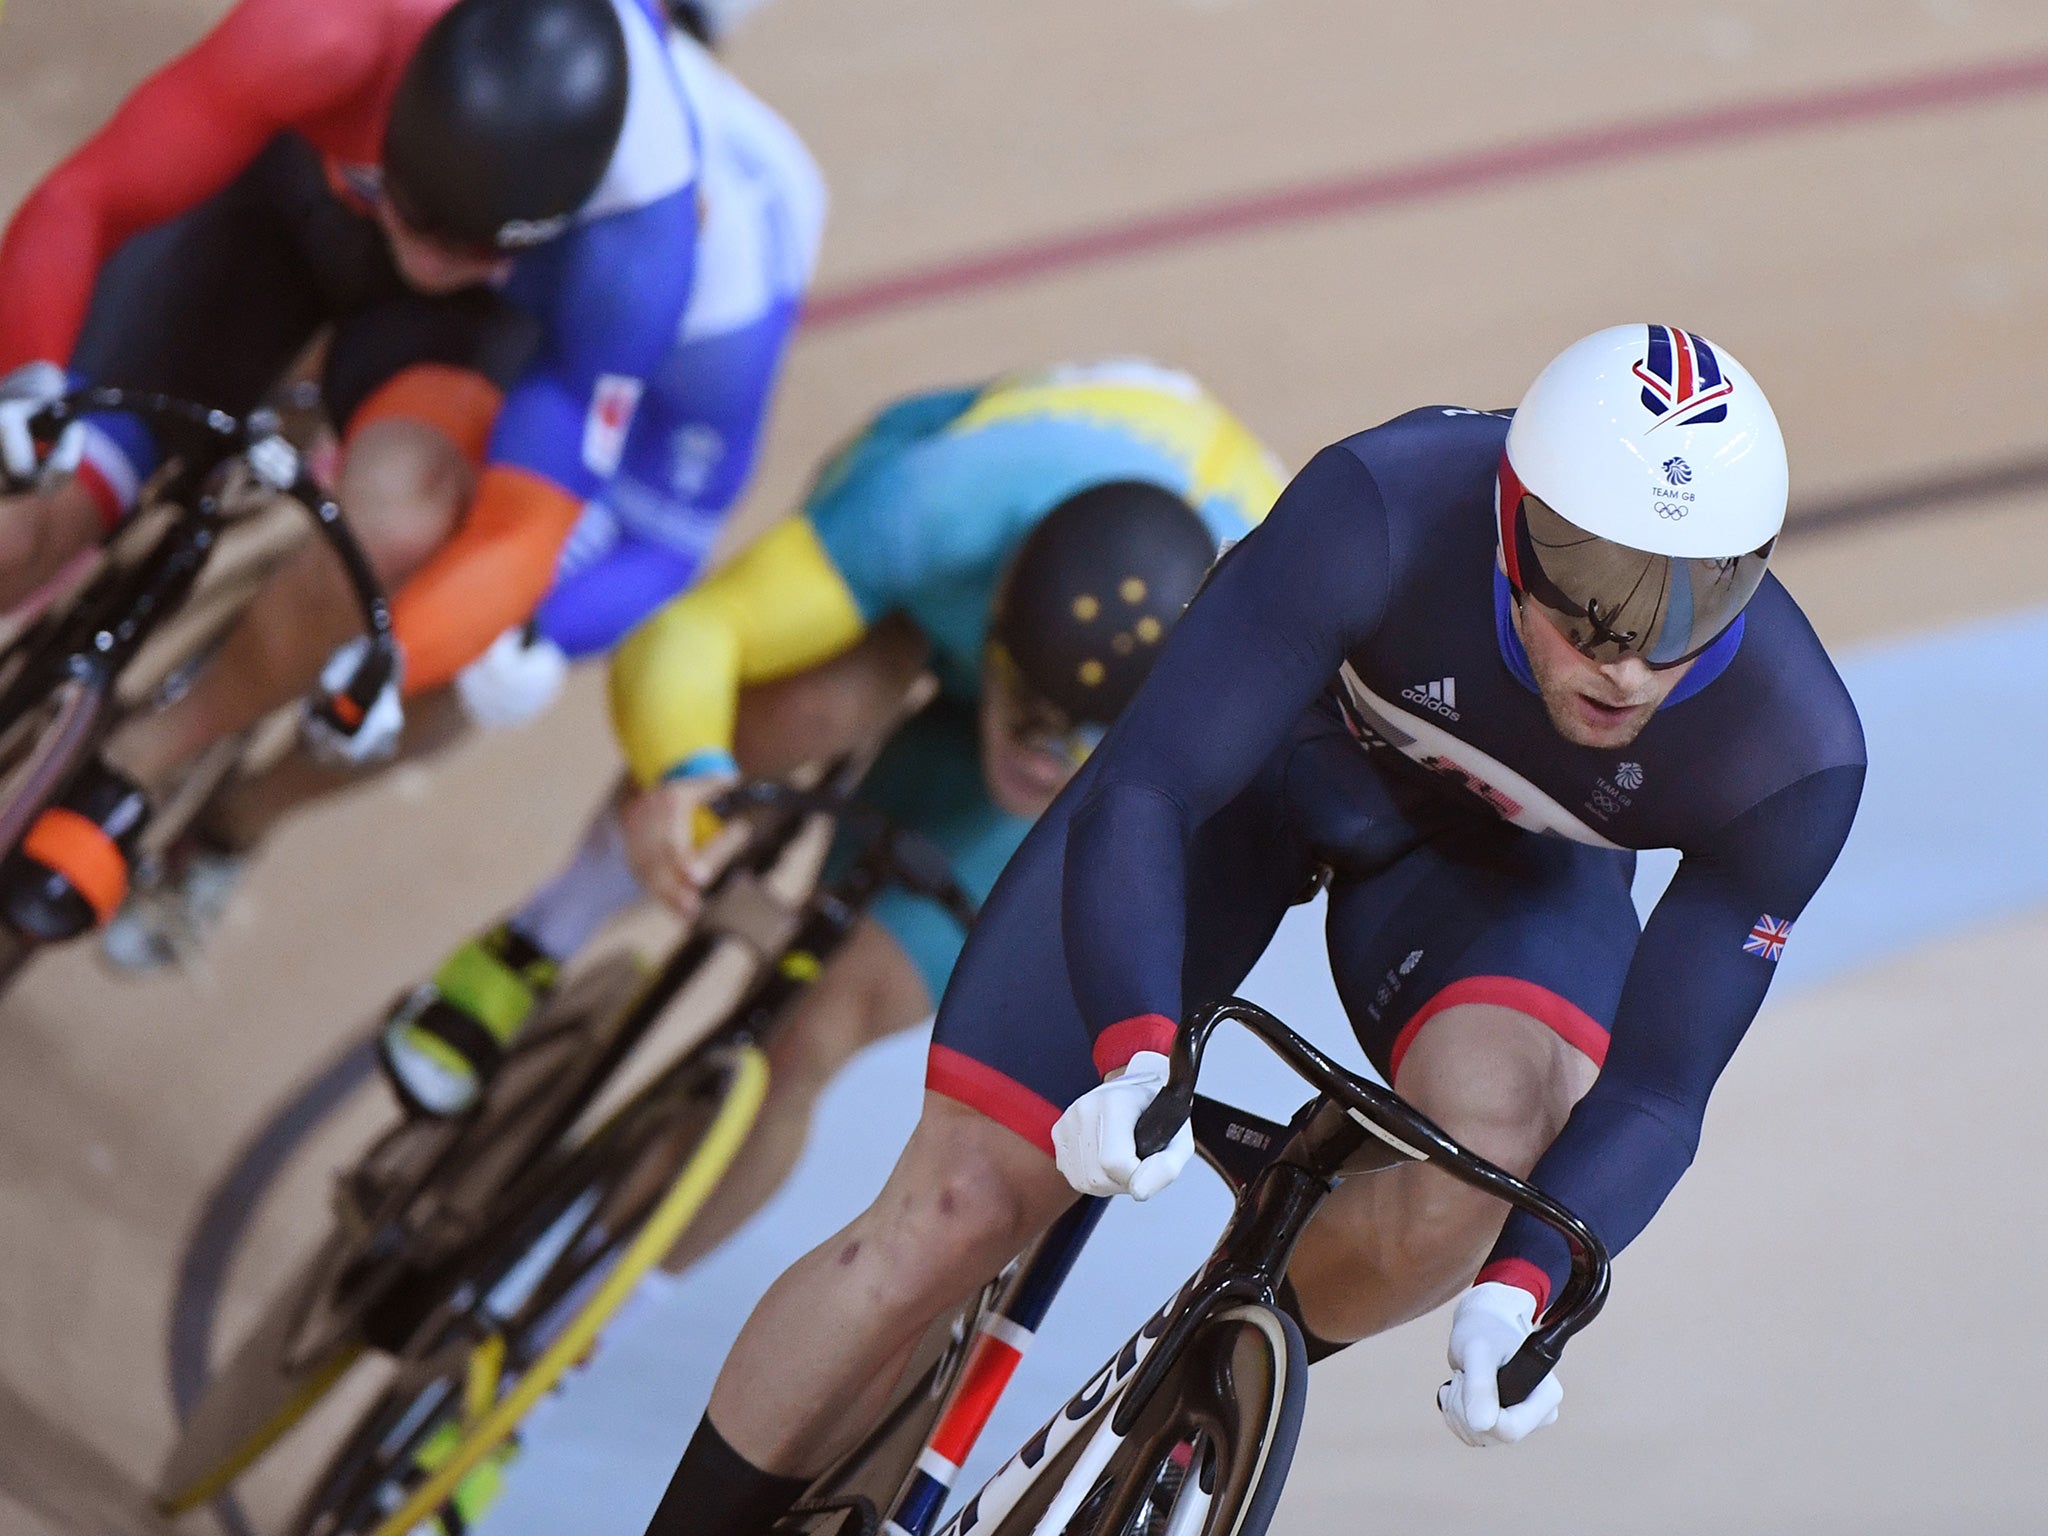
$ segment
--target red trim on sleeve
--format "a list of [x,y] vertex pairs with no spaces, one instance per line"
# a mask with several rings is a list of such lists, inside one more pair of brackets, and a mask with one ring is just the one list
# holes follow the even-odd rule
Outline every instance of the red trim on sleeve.
[[1483,1268],[1475,1279],[1475,1285],[1492,1282],[1515,1286],[1529,1292],[1535,1299],[1535,1316],[1540,1318],[1548,1302],[1551,1287],[1548,1275],[1538,1266],[1523,1258],[1513,1257],[1494,1261]]
[[1455,981],[1430,998],[1405,1024],[1395,1038],[1389,1052],[1389,1076],[1397,1076],[1405,1054],[1421,1030],[1435,1015],[1464,1004],[1488,1004],[1505,1007],[1529,1016],[1553,1030],[1566,1043],[1581,1051],[1598,1067],[1603,1065],[1609,1042],[1609,1030],[1569,1000],[1538,984],[1507,976],[1472,976]]
[[1098,1071],[1106,1078],[1110,1073],[1126,1066],[1135,1055],[1144,1050],[1170,1055],[1178,1029],[1174,1021],[1161,1014],[1151,1013],[1126,1019],[1107,1027],[1093,1044],[1093,1059]]
[[948,1047],[936,1043],[929,1047],[926,1088],[982,1113],[1049,1155],[1053,1156],[1052,1129],[1062,1110],[1000,1071]]

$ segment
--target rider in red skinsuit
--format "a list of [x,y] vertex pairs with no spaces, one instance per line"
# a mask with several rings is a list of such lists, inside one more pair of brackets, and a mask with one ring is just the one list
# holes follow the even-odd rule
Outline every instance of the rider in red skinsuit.
[[[98,133],[43,181],[15,214],[0,249],[0,374],[37,359],[104,376],[95,349],[127,336],[146,369],[175,358],[193,359],[201,375],[224,358],[245,393],[313,336],[322,314],[339,326],[384,310],[341,310],[324,282],[390,284],[439,304],[467,297],[519,311],[539,329],[538,351],[525,371],[491,378],[481,359],[436,357],[433,336],[383,351],[396,371],[374,373],[353,400],[329,397],[352,431],[393,416],[432,427],[479,469],[457,532],[406,581],[393,608],[409,693],[445,684],[546,594],[564,540],[590,492],[610,467],[577,438],[582,414],[613,397],[632,398],[667,352],[687,298],[694,253],[694,129],[670,76],[633,76],[632,99],[648,108],[635,162],[623,176],[633,195],[573,223],[564,238],[531,255],[446,246],[398,221],[382,197],[380,164],[394,99],[423,40],[456,0],[242,0],[196,46],[140,85]],[[59,559],[92,539],[93,506],[107,526],[119,516],[144,452],[110,438],[99,471],[92,444],[76,481],[0,503],[7,578],[28,586],[34,560]],[[108,749],[130,782],[148,786],[202,747],[282,702],[268,671],[246,689],[218,669],[168,712],[135,722]],[[659,13],[644,0],[614,0],[641,63],[659,48]],[[138,287],[136,239],[156,240],[208,219],[169,268],[143,266]],[[194,351],[193,315],[219,316],[222,359]],[[341,250],[376,256],[369,269],[348,268],[340,279],[311,265]],[[284,264],[254,258],[264,238],[298,242]],[[239,247],[232,232],[256,202],[258,246]],[[184,317],[159,332],[159,306]]]
[[376,168],[393,92],[420,39],[454,0],[242,0],[204,40],[139,86],[104,127],[46,178],[22,204],[0,245],[0,374],[36,358],[68,363],[103,263],[130,236],[194,207],[229,184],[279,132],[295,130],[322,152],[338,185],[342,168]]

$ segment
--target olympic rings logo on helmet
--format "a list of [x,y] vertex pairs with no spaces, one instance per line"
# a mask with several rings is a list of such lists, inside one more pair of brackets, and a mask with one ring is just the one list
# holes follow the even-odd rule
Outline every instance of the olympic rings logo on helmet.
[[1732,626],[1762,581],[1786,511],[1787,469],[1782,434],[1764,394],[1740,363],[1704,338],[1673,326],[1641,325],[1604,329],[1564,350],[1539,376],[1514,414],[1499,471],[1497,515],[1502,565],[1518,598],[1535,603],[1582,652],[1603,663],[1634,654],[1655,667],[1677,666],[1702,652]]

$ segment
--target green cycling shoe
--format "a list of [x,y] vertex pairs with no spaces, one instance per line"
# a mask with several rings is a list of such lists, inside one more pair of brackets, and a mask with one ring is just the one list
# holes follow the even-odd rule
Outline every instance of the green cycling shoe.
[[433,980],[407,996],[389,1016],[379,1038],[379,1060],[396,1094],[411,1113],[441,1117],[463,1114],[473,1107],[555,979],[560,966],[511,926],[502,924],[458,947],[441,966]]
[[[444,1506],[415,1529],[415,1536],[466,1536],[468,1532],[502,1496],[506,1471],[521,1452],[517,1438],[512,1436],[495,1448],[460,1481]],[[414,1454],[412,1469],[406,1483],[416,1487],[448,1461],[462,1445],[466,1427],[452,1420],[436,1429]]]

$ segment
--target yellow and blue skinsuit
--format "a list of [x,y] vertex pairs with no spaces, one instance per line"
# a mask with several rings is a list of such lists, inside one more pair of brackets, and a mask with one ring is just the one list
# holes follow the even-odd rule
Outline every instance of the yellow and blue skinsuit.
[[[799,514],[778,525],[716,575],[656,613],[617,653],[611,672],[614,723],[637,782],[729,770],[739,689],[818,665],[847,649],[887,615],[902,613],[925,634],[942,691],[939,700],[885,751],[863,794],[880,809],[938,842],[971,895],[984,897],[1030,824],[995,807],[982,784],[976,727],[982,657],[995,593],[1015,550],[1046,512],[1092,484],[1133,479],[1156,483],[1190,501],[1219,541],[1238,538],[1266,513],[1283,483],[1278,461],[1228,412],[1187,376],[1133,360],[1012,375],[980,387],[922,393],[886,407],[822,469]],[[962,941],[949,919],[927,902],[891,891],[872,911],[917,965],[936,1000]]]

